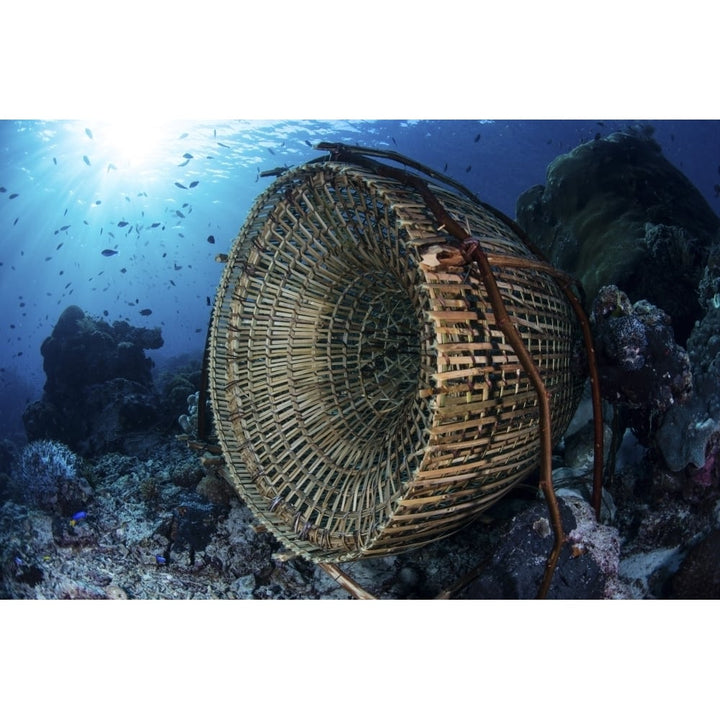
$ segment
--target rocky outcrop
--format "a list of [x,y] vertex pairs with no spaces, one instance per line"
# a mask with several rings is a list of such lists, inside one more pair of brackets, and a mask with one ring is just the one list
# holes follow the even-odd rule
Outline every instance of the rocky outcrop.
[[159,328],[151,329],[134,327],[123,321],[111,324],[87,315],[78,306],[69,306],[61,315],[52,333],[41,346],[47,380],[42,398],[26,408],[23,418],[28,440],[51,439],[64,443],[77,452],[87,455],[123,450],[129,437],[145,433],[158,422],[160,400],[153,386],[152,360],[145,355],[145,350],[162,347],[163,341]]

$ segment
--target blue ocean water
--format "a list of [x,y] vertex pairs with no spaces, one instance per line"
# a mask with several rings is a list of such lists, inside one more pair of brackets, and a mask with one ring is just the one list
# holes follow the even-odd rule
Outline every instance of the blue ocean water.
[[716,210],[720,210],[720,121],[554,121],[398,120],[386,121],[173,121],[9,120],[0,122],[0,368],[1,433],[21,429],[20,416],[27,402],[40,397],[44,380],[40,347],[65,307],[77,304],[87,313],[140,326],[162,328],[164,347],[147,352],[158,364],[177,355],[202,352],[212,301],[222,268],[213,258],[228,250],[256,196],[274,180],[258,173],[277,167],[298,165],[322,154],[311,146],[323,140],[397,151],[450,176],[512,218],[517,197],[532,185],[543,183],[548,162],[582,142],[620,130],[650,126],[666,157],[685,173]]

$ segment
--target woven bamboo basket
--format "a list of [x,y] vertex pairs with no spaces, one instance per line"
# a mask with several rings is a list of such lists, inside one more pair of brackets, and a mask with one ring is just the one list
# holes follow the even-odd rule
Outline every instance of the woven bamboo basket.
[[[229,253],[216,298],[210,332],[209,391],[216,432],[225,463],[223,472],[256,516],[291,551],[316,562],[335,562],[400,553],[449,535],[468,524],[537,468],[539,461],[538,398],[514,351],[497,326],[482,284],[461,265],[454,267],[438,261],[453,251],[416,189],[351,163],[321,160],[285,172],[257,200]],[[537,366],[550,395],[553,443],[559,441],[577,405],[585,377],[578,371],[582,340],[573,310],[554,280],[542,271],[502,266],[493,269],[506,306]],[[527,258],[535,257],[501,216],[453,191],[432,184],[432,190],[450,214],[480,240],[487,254]]]

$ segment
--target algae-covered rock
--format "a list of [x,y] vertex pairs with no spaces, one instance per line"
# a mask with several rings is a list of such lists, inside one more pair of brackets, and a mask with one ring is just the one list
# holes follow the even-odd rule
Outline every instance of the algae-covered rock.
[[684,175],[663,156],[660,146],[648,134],[623,132],[580,145],[569,153],[559,156],[548,166],[546,186],[534,186],[519,197],[517,204],[517,220],[552,263],[578,278],[584,286],[588,300],[592,299],[603,285],[614,284],[627,293],[633,303],[643,298],[660,307],[671,316],[677,340],[683,344],[702,311],[697,295],[697,287],[703,275],[711,244],[717,237],[720,221],[701,194]]

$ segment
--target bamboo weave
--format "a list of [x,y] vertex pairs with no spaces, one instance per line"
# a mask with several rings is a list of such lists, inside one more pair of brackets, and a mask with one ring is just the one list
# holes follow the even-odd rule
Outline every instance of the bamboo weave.
[[[539,465],[538,399],[512,348],[497,327],[481,282],[460,266],[447,265],[441,259],[457,253],[415,190],[348,163],[320,162],[297,167],[281,176],[257,199],[229,254],[216,297],[211,326],[209,370],[211,404],[225,463],[223,472],[262,523],[289,549],[316,562],[335,562],[403,552],[448,535],[469,524]],[[508,311],[538,367],[551,399],[553,442],[558,442],[575,410],[582,386],[580,332],[571,306],[552,278],[536,269],[503,265],[493,268]],[[514,232],[485,208],[439,186],[432,189],[451,215],[481,241],[484,251],[491,256],[535,258]]]

